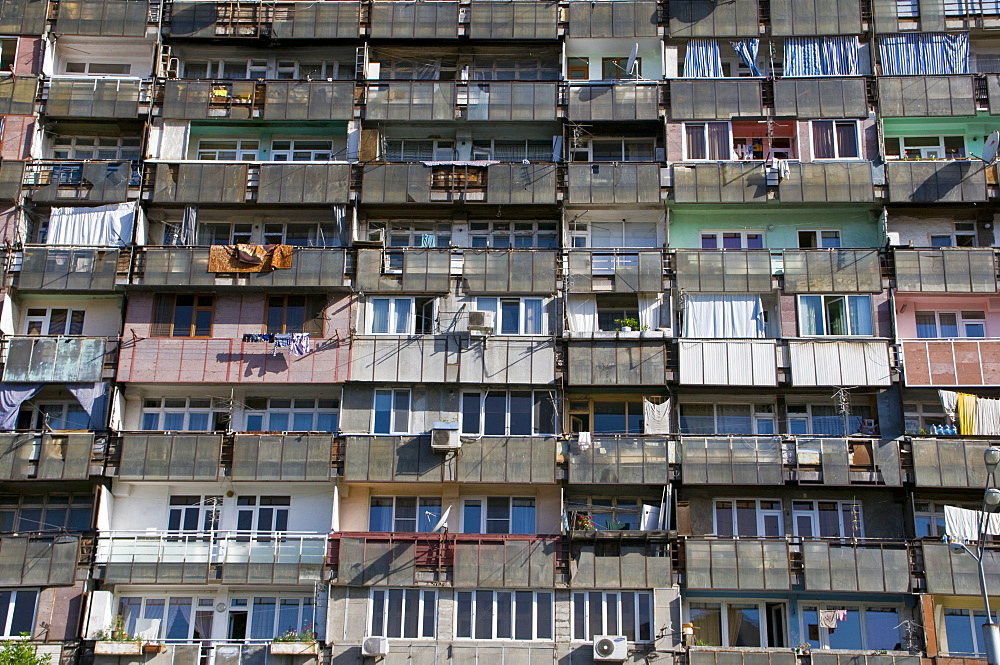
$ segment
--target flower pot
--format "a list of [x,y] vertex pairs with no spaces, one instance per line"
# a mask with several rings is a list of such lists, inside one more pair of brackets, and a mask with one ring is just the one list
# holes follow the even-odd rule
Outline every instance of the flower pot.
[[313,655],[318,654],[318,643],[314,642],[272,642],[270,649],[271,655]]
[[628,326],[622,326],[620,330],[622,332],[624,332],[629,333],[633,331],[632,327]]
[[144,654],[159,653],[165,651],[165,645],[158,643],[147,643],[142,645],[142,650]]
[[112,641],[99,641],[95,643],[94,653],[98,655],[141,655],[143,652],[143,643],[136,641],[124,641],[120,642]]

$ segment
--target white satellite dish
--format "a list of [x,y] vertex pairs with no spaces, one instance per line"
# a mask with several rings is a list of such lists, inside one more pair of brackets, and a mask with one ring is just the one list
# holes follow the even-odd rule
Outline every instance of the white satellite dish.
[[996,158],[998,150],[1000,147],[1000,131],[994,131],[985,140],[981,156],[982,161],[988,164],[992,164]]
[[446,510],[442,513],[441,517],[430,532],[434,533],[439,532],[447,523],[452,507],[452,505],[449,505]]
[[638,53],[639,44],[635,43],[631,51],[624,69],[626,74],[633,74],[633,70],[636,66]]

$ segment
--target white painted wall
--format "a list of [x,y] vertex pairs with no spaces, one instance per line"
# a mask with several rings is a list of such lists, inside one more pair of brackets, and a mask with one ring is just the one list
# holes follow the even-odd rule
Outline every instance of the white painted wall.
[[83,336],[110,337],[119,336],[121,329],[121,299],[115,296],[88,298],[39,295],[37,296],[27,296],[21,299],[19,311],[14,321],[14,334],[25,334],[27,310],[32,308],[55,309],[61,308],[77,310],[81,309],[85,310]]

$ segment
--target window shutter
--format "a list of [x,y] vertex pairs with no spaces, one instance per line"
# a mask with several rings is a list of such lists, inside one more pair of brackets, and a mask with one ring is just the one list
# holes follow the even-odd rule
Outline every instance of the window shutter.
[[151,335],[154,337],[168,337],[172,335],[174,304],[174,295],[168,295],[160,294],[155,296],[153,318]]
[[306,310],[306,319],[303,325],[303,332],[309,334],[314,338],[322,338],[324,333],[325,309],[327,302],[326,296],[320,295],[311,295],[307,297]]

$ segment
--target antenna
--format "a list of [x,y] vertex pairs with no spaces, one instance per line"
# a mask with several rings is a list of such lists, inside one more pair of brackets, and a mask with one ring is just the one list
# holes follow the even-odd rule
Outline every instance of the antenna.
[[446,526],[452,507],[451,503],[442,514],[441,517],[431,530],[432,534],[440,531]]
[[637,41],[632,48],[625,67],[624,70],[627,75],[636,75],[633,71],[637,64],[637,60],[639,45]]
[[986,138],[980,159],[988,165],[992,164],[996,159],[998,150],[1000,147],[1000,131],[994,131]]

